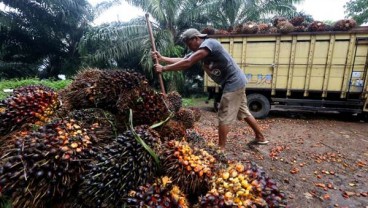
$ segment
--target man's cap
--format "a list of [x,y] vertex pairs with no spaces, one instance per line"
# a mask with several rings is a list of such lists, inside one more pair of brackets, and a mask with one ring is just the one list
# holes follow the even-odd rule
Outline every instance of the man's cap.
[[199,37],[202,38],[207,36],[207,34],[203,34],[198,31],[198,30],[194,28],[191,28],[186,30],[182,33],[181,38],[183,42],[184,40],[184,42],[190,39],[195,37]]

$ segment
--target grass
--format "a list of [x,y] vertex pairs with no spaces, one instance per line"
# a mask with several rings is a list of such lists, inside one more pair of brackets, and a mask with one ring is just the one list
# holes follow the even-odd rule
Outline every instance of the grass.
[[4,89],[13,89],[18,88],[23,86],[36,85],[43,85],[51,88],[57,91],[64,88],[71,83],[71,80],[49,81],[51,80],[40,80],[36,78],[31,78],[29,79],[24,79],[20,80],[16,79],[12,80],[4,80],[0,82],[0,100],[4,99],[11,93],[8,93],[4,92]]
[[194,97],[196,98],[183,98],[182,101],[183,99],[183,104],[181,104],[185,107],[197,107],[203,105],[207,99],[207,97],[198,97],[200,98]]

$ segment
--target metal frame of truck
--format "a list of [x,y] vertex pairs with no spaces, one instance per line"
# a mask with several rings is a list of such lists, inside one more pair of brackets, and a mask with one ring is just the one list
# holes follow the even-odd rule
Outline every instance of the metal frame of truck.
[[[247,34],[213,35],[209,37],[218,40],[237,62],[248,78],[247,91],[248,105],[253,115],[257,118],[267,117],[272,105],[294,109],[305,109],[317,111],[335,111],[361,114],[367,116],[368,110],[368,27],[359,27],[349,31],[303,32],[284,34]],[[206,74],[204,80],[204,90],[219,95],[222,90]],[[214,108],[221,96],[216,96]]]

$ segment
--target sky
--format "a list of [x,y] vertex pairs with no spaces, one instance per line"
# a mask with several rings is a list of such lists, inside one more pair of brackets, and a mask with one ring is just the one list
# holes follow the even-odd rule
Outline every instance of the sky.
[[[343,7],[348,0],[304,0],[304,2],[300,4],[296,5],[298,11],[302,11],[308,14],[312,15],[315,20],[323,21],[328,20],[334,21],[339,20],[345,18],[344,9]],[[136,7],[131,6],[127,3],[124,0],[122,4],[108,10],[104,13],[98,18],[93,22],[97,25],[105,22],[118,21],[116,20],[124,21],[128,21],[133,18],[139,16],[143,16],[144,12],[140,9]],[[88,0],[93,5],[94,5],[103,0]]]

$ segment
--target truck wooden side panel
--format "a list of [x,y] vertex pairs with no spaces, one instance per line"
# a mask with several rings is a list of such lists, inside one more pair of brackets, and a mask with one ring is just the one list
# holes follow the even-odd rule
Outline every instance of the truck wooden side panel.
[[[359,32],[335,32],[313,33],[293,33],[286,35],[245,35],[211,36],[219,41],[232,56],[244,72],[248,80],[247,89],[255,89],[270,90],[270,95],[275,96],[278,91],[286,91],[286,96],[292,96],[296,92],[302,92],[304,97],[308,97],[312,93],[320,93],[320,98],[325,98],[329,96],[329,93],[338,93],[341,99],[346,99],[352,94],[359,94],[361,98],[367,98],[368,92],[367,76],[368,72],[367,62],[368,52],[368,28]],[[216,85],[211,79],[206,76],[204,87],[215,87]]]

